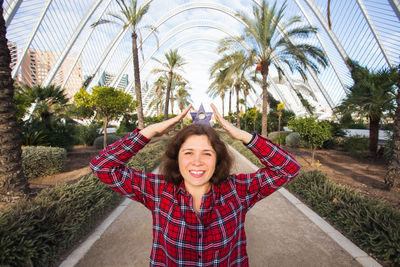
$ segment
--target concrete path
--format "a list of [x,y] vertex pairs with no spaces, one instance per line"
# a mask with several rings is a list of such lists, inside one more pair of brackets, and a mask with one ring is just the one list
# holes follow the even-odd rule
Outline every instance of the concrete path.
[[[247,236],[249,260],[250,266],[280,266],[367,266],[381,266],[348,240],[292,195],[286,189],[282,189],[256,204],[247,215],[245,227]],[[112,267],[127,266],[148,266],[152,240],[152,220],[151,213],[140,204],[126,199],[95,232],[59,266],[69,266],[88,267],[97,266]],[[235,160],[235,173],[246,173],[256,171],[256,167],[239,153],[232,149]]]

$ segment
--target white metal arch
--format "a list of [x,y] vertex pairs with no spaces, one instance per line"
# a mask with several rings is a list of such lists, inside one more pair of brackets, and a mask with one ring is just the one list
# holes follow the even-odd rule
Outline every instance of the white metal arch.
[[[95,29],[93,26],[90,31],[86,36],[84,41],[83,44],[79,50],[78,54],[75,59],[73,64],[71,66],[66,77],[66,78],[61,87],[64,88],[68,81],[82,53],[87,44]],[[106,0],[108,1],[99,14],[99,16],[94,20],[97,21],[98,21],[104,13],[110,4],[112,0]]]
[[96,0],[92,5],[85,15],[81,20],[79,24],[76,28],[73,34],[68,42],[65,46],[64,49],[55,64],[52,68],[43,82],[43,85],[46,86],[50,85],[55,76],[65,59],[68,54],[78,38],[83,29],[87,24],[90,18],[96,10],[100,4],[101,4],[102,0]]
[[[154,27],[146,36],[141,42],[139,48],[153,32],[161,25],[171,18],[183,12],[188,10],[202,8],[213,9],[219,11],[228,15],[235,19],[244,25],[245,24],[241,19],[237,17],[235,12],[225,6],[213,3],[187,3],[189,4],[184,4],[170,11],[160,19]],[[291,80],[291,76],[287,74],[285,69],[283,67],[282,69],[292,88],[294,91],[293,83]],[[297,103],[301,105],[297,95],[294,98]],[[128,58],[132,58],[131,54]],[[93,84],[93,78],[91,84]],[[276,64],[280,64],[279,62]]]
[[52,0],[47,0],[47,2],[40,15],[35,26],[32,31],[30,36],[21,55],[20,59],[17,63],[12,73],[12,78],[15,79],[19,69],[25,56],[41,24],[42,23],[46,13],[52,2]]

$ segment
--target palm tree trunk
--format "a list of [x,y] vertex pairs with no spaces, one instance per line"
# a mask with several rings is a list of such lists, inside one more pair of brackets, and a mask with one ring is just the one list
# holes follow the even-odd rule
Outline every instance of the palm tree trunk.
[[370,117],[369,120],[370,120],[369,133],[369,138],[370,146],[369,144],[370,151],[374,157],[376,155],[378,142],[379,129],[379,125],[380,119],[374,119]]
[[[13,81],[11,77],[11,70],[9,66],[11,61],[9,50],[7,44],[5,22],[3,16],[0,16],[0,87],[0,172],[0,201],[8,201],[14,196],[21,196],[30,192],[28,182],[23,172],[22,163],[22,153],[21,146],[20,131],[17,124],[13,97],[14,93]],[[1,4],[0,7],[0,13],[3,14],[3,9]]]
[[394,149],[392,157],[387,171],[385,175],[385,182],[389,187],[395,187],[398,182],[400,175],[400,66],[398,68],[399,74],[397,86],[398,87],[396,99],[397,107],[395,113],[393,136],[394,140]]
[[240,85],[238,84],[235,85],[236,95],[236,108],[237,112],[236,117],[236,127],[240,129],[240,124],[239,107],[239,95]]
[[169,75],[167,87],[166,94],[166,100],[164,114],[164,120],[167,120],[168,118],[168,109],[169,103],[170,93],[172,82],[173,72],[171,71],[170,70]]
[[224,117],[224,95],[221,95],[222,107],[222,117]]
[[142,129],[144,128],[144,122],[143,107],[141,93],[140,73],[139,66],[138,52],[137,41],[137,35],[134,31],[132,34],[132,43],[133,63],[134,71],[135,87],[135,91],[137,103],[138,124],[139,128]]
[[171,108],[171,114],[175,114],[173,113],[173,109],[174,99],[173,94],[169,93],[171,94],[170,98],[171,104],[170,102]]
[[228,114],[229,122],[231,122],[231,118],[230,118],[232,111],[231,113],[231,108],[232,94],[232,90],[230,90],[229,93],[229,105],[228,109],[229,107]]
[[267,84],[268,68],[266,71],[262,73],[262,117],[262,128],[261,135],[265,137],[267,137],[268,132],[267,131],[267,119],[268,113],[267,115],[268,107],[268,97]]

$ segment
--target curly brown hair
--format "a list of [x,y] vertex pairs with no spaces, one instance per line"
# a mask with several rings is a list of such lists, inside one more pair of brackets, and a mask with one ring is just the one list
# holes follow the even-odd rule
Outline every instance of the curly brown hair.
[[214,173],[209,182],[218,186],[228,178],[232,163],[232,159],[224,142],[220,138],[218,134],[211,126],[197,123],[198,124],[192,124],[187,126],[178,132],[175,136],[171,138],[167,145],[166,150],[162,158],[160,165],[160,173],[164,175],[165,180],[175,185],[178,185],[184,180],[179,170],[178,156],[180,148],[187,138],[193,135],[206,135],[216,153],[216,164]]

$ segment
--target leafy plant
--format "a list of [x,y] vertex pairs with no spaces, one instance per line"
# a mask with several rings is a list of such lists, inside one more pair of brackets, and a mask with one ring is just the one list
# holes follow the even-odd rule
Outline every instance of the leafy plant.
[[317,148],[322,146],[325,141],[329,139],[332,134],[331,130],[332,126],[326,121],[319,122],[313,117],[308,117],[306,118],[299,118],[289,121],[288,126],[290,128],[296,132],[299,133],[301,137],[311,145],[312,153],[312,157],[311,166],[314,162],[314,155]]

